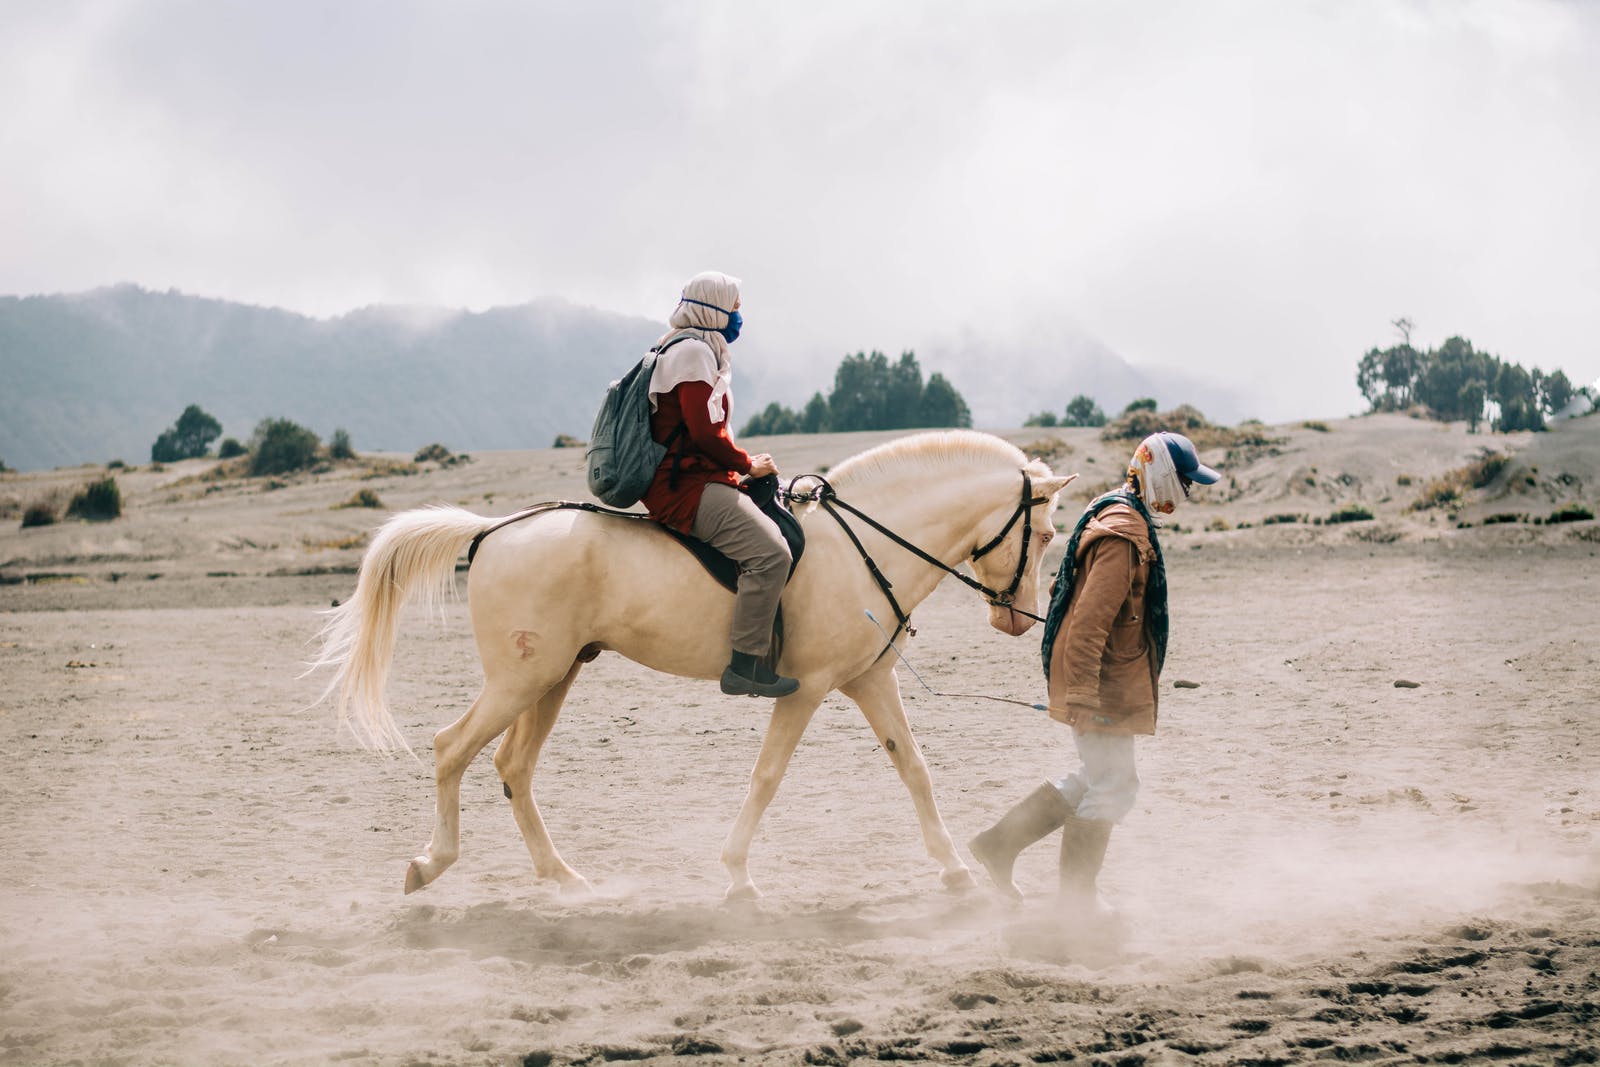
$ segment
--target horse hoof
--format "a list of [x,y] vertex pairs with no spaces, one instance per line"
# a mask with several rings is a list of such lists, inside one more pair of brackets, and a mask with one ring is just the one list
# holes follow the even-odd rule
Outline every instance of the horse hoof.
[[941,879],[946,889],[955,892],[970,892],[977,889],[978,885],[970,870],[964,866],[957,869],[943,872]]
[[592,884],[585,877],[575,874],[572,878],[563,880],[559,883],[558,894],[561,898],[572,900],[589,898],[595,895]]
[[424,879],[420,865],[414,860],[408,864],[405,880],[404,893],[408,895],[425,887],[429,883]]
[[731,885],[724,895],[724,902],[728,904],[754,902],[762,898],[762,893],[751,883],[747,882],[742,884]]

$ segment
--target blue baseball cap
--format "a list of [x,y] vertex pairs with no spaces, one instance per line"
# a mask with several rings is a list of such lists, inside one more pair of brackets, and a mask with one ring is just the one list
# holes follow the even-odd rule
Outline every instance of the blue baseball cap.
[[1194,445],[1186,436],[1173,432],[1162,432],[1160,436],[1166,445],[1179,475],[1195,483],[1209,485],[1218,482],[1221,474],[1201,463]]

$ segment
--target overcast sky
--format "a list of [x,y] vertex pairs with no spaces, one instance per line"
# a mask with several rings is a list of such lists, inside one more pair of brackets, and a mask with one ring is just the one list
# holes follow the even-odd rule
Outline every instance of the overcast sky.
[[711,267],[744,277],[746,332],[777,358],[816,361],[819,383],[846,350],[898,350],[976,330],[1048,359],[1063,334],[1090,336],[1138,366],[1177,366],[1236,388],[1269,420],[1356,412],[1355,362],[1367,347],[1392,343],[1391,318],[1408,315],[1423,346],[1457,333],[1506,358],[1591,381],[1600,376],[1600,2],[1481,3],[1398,0],[1112,3],[897,0],[534,2],[5,0],[0,18],[0,293],[66,292],[125,281],[330,315],[373,303],[428,303],[477,309],[547,296],[663,319],[686,275]]

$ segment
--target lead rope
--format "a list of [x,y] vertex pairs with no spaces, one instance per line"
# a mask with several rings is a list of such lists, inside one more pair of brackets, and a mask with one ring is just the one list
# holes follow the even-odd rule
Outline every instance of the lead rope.
[[1048,711],[1048,705],[983,694],[954,694],[935,691],[920,675],[889,636],[870,610],[865,610],[864,614],[884,635],[889,641],[889,646],[922,687],[932,695],[940,698],[969,700],[978,699],[1007,703],[1040,711]]

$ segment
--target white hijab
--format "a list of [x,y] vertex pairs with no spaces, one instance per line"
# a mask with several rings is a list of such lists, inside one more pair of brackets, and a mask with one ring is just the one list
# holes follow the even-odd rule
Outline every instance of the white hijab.
[[656,342],[657,349],[678,336],[690,337],[692,341],[676,344],[658,358],[651,377],[649,395],[652,411],[657,408],[657,397],[688,381],[700,381],[712,385],[712,392],[708,402],[708,414],[712,423],[720,423],[727,418],[727,399],[731,397],[731,366],[728,344],[719,331],[728,324],[728,314],[740,299],[740,279],[717,272],[703,272],[691,278],[684,287],[678,304],[668,320],[672,328]]
[[1167,516],[1174,512],[1178,503],[1185,498],[1180,478],[1163,433],[1157,433],[1146,438],[1137,448],[1129,464],[1128,479],[1136,482],[1141,498],[1150,512]]

